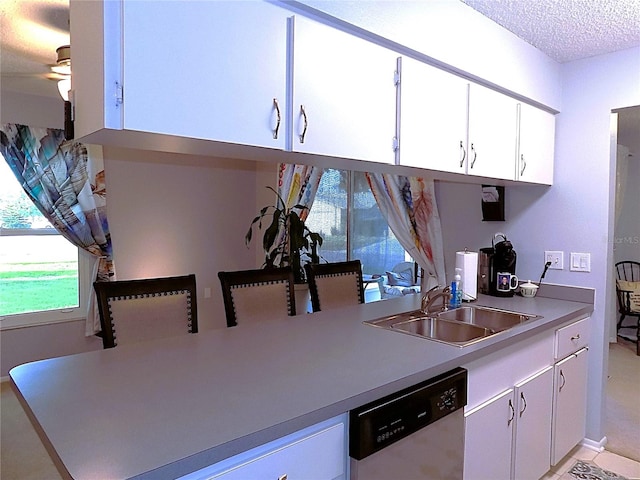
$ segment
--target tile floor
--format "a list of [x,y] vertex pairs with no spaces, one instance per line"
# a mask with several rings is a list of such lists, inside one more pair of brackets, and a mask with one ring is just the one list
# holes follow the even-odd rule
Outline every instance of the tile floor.
[[598,452],[582,446],[578,446],[571,452],[559,463],[548,472],[541,480],[575,480],[567,472],[570,470],[577,460],[594,463],[601,468],[618,474],[625,477],[630,480],[640,480],[640,463],[630,459],[620,456],[608,451]]

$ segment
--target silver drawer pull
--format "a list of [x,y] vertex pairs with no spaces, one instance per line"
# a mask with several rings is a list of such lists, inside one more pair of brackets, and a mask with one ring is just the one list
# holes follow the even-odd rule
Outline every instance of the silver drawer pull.
[[576,335],[571,337],[571,341],[575,341],[580,339],[580,334],[578,334]]
[[278,480],[287,480],[288,476],[287,474],[284,474],[280,476],[279,475]]

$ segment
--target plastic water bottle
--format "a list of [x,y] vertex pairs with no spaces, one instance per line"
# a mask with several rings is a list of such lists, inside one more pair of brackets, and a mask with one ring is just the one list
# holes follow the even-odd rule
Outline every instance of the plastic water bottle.
[[459,308],[462,304],[462,289],[461,274],[462,268],[456,268],[455,271],[454,281],[451,284],[451,293],[450,308]]

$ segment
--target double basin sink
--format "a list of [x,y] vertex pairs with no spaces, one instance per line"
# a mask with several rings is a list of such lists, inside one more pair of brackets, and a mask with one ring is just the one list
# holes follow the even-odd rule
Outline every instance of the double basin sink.
[[455,346],[464,347],[510,329],[533,319],[543,318],[541,316],[512,311],[473,305],[475,306],[465,306],[428,315],[419,310],[403,313],[365,322],[369,325],[421,337]]

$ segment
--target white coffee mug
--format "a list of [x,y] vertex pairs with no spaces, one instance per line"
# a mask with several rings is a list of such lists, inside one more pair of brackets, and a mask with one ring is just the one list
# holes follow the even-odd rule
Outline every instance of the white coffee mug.
[[497,275],[497,280],[496,287],[498,291],[504,292],[508,292],[517,288],[519,282],[517,276],[508,272],[498,272]]

